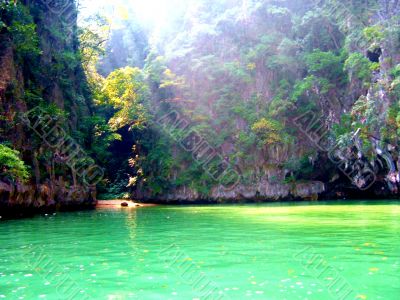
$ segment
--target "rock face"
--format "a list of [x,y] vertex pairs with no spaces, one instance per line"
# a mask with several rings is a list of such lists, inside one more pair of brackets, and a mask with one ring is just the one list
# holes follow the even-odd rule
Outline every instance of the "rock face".
[[60,210],[90,209],[95,207],[97,202],[96,197],[96,189],[90,189],[88,190],[82,187],[67,187],[64,182],[58,181],[50,183],[42,184],[37,186],[33,185],[13,184],[12,183],[0,182],[0,216],[5,217],[15,217],[28,216],[35,213]]
[[204,196],[200,194],[195,190],[184,187],[176,190],[169,193],[155,196],[150,193],[137,193],[134,197],[143,201],[174,203],[195,203],[199,202],[204,203],[208,202],[213,203],[221,202],[222,203],[226,202],[261,201],[269,201],[292,200],[300,199],[307,200],[317,200],[320,194],[325,193],[325,187],[324,183],[315,181],[316,182],[286,184],[271,184],[266,181],[262,181],[254,185],[247,185],[239,184],[231,189],[227,189],[222,186],[218,186],[213,188],[209,195]]

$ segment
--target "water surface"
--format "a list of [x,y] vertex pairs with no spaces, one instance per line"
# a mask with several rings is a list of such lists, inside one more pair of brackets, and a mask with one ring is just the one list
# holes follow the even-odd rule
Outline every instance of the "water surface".
[[58,214],[54,216],[38,216],[32,219],[0,222],[0,298],[13,299],[116,299],[400,299],[400,203],[382,201],[377,203],[296,204],[274,205],[152,207],[136,209],[124,209]]

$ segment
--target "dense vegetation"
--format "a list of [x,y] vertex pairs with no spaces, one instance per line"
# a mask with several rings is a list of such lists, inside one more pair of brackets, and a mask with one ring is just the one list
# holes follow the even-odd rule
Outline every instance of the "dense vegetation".
[[[203,1],[185,17],[176,31],[157,45],[150,48],[142,73],[150,94],[137,93],[141,100],[134,110],[146,118],[131,114],[130,122],[146,124],[142,127],[132,128],[135,145],[131,161],[130,184],[140,192],[149,189],[150,195],[165,194],[187,187],[207,197],[213,187],[223,184],[204,171],[199,160],[173,139],[179,132],[166,134],[153,123],[168,112],[177,110],[189,120],[191,130],[197,132],[239,172],[241,184],[250,185],[265,179],[275,184],[316,180],[327,182],[339,175],[338,184],[366,187],[369,182],[362,182],[360,171],[347,179],[318,144],[320,137],[326,145],[338,145],[346,163],[350,164],[359,159],[376,173],[395,171],[397,167],[385,165],[378,169],[383,148],[395,165],[397,156],[399,122],[398,97],[398,58],[396,54],[399,49],[398,7],[389,1],[349,1],[345,3],[322,1],[317,5],[312,1],[248,1],[246,5],[239,1]],[[315,124],[307,120],[317,135],[312,141],[296,123],[296,119],[305,114],[315,115]],[[137,84],[142,85],[142,77],[138,77]],[[111,82],[116,73],[105,80]],[[111,118],[111,124],[115,124],[115,119]]]
[[[9,84],[4,100],[23,99],[27,110],[38,106],[60,120],[69,134],[84,148],[88,156],[106,169],[104,180],[97,186],[103,197],[165,198],[170,194],[190,191],[192,200],[214,198],[216,191],[227,186],[251,187],[255,185],[292,188],[297,183],[325,182],[331,195],[350,187],[370,188],[368,180],[362,176],[365,169],[372,170],[377,180],[370,190],[397,191],[400,123],[400,48],[399,7],[395,1],[323,1],[301,0],[263,1],[203,0],[196,3],[157,43],[149,41],[146,31],[133,21],[124,19],[118,29],[113,29],[103,16],[94,16],[88,19],[81,28],[74,28],[74,37],[65,36],[65,23],[43,20],[43,10],[1,2],[1,33],[12,46],[16,63],[20,65],[27,80],[14,89]],[[28,170],[37,182],[60,175],[76,181],[74,170],[66,171],[67,167],[31,134],[28,143],[22,144],[11,137],[19,121],[3,108],[1,132],[1,154],[2,173],[10,173],[13,179],[28,180]],[[161,121],[172,112],[177,112],[190,127],[173,126],[166,131]],[[207,150],[218,154],[205,164],[206,154],[194,151],[193,133],[207,143]],[[238,174],[238,178],[217,175],[221,164],[226,164]],[[56,92],[43,85],[43,77],[57,84]],[[48,52],[48,45],[58,45],[58,51]],[[354,170],[352,166],[361,163],[365,167]],[[21,155],[8,147],[20,150]],[[9,162],[12,155],[16,162]]]

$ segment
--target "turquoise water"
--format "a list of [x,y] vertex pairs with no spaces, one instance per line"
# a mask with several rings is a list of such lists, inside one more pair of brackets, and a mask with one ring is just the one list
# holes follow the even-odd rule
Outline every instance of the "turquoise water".
[[48,216],[39,216],[31,219],[0,222],[0,298],[11,299],[400,299],[400,204],[391,202],[368,204],[367,203],[312,204],[223,206],[155,207],[132,209],[100,210],[91,212],[67,213]]

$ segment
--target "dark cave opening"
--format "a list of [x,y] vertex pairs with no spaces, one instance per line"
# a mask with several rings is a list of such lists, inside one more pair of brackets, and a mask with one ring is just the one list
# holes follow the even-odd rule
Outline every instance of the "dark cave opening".
[[376,62],[379,63],[379,59],[382,54],[382,52],[381,48],[378,47],[371,51],[369,50],[367,51],[367,55],[368,59],[372,62]]

